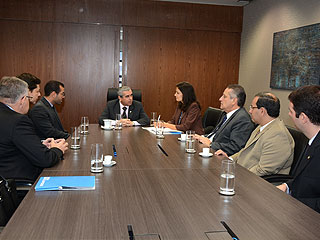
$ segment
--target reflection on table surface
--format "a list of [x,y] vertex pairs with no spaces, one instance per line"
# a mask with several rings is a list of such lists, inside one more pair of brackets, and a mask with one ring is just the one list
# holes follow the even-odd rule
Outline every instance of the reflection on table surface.
[[[103,130],[97,125],[89,125],[89,135],[81,137],[81,150],[68,150],[60,164],[52,168],[44,170],[41,176],[58,176],[91,175],[96,176],[96,189],[92,191],[69,191],[35,192],[32,188],[0,236],[1,239],[129,239],[127,225],[133,225],[134,233],[140,235],[135,239],[157,239],[158,235],[163,239],[229,239],[220,221],[225,221],[235,234],[241,239],[317,239],[320,225],[320,215],[240,166],[236,165],[236,194],[232,196],[223,196],[219,194],[221,157],[202,158],[198,153],[202,150],[202,145],[196,144],[197,154],[185,154],[184,143],[178,141],[179,135],[166,135],[165,139],[157,140],[155,135],[139,128],[124,128],[120,131],[111,131]],[[104,153],[113,155],[112,144],[116,146],[117,155],[115,167],[104,168],[104,173],[94,174],[90,172],[90,143],[103,143]],[[168,154],[167,158],[157,146],[158,142]]]

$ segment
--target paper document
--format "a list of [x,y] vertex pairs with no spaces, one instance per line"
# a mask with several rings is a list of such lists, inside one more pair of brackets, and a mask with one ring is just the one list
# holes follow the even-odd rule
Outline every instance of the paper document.
[[[169,128],[164,128],[164,134],[181,134],[182,132],[178,130],[173,130]],[[142,129],[146,130],[154,134],[156,134],[156,130],[155,127],[142,127]]]
[[41,177],[37,183],[35,187],[35,191],[41,191],[62,190],[91,190],[95,189],[95,176],[56,176],[52,177]]

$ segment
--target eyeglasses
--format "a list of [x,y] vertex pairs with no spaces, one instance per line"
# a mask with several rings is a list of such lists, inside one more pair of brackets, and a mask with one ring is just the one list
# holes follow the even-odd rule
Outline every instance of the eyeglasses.
[[249,107],[251,110],[259,107],[250,105]]
[[24,96],[29,100],[33,98],[34,97],[30,96]]

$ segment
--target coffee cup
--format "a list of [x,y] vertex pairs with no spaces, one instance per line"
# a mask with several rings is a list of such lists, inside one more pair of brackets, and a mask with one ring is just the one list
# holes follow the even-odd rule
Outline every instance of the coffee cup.
[[186,134],[181,134],[180,138],[182,142],[183,141],[186,141]]
[[210,153],[210,148],[203,148],[202,153],[204,155],[209,155]]
[[102,120],[104,121],[104,128],[111,128],[112,126],[112,120],[106,119]]
[[108,155],[104,156],[104,164],[107,165],[111,165],[112,160],[112,156],[111,155]]

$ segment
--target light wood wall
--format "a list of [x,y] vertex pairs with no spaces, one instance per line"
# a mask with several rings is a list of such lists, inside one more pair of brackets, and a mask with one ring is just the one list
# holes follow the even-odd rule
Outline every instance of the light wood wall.
[[242,8],[204,5],[135,0],[25,0],[27,1],[12,0],[0,2],[0,47],[3,59],[0,64],[0,76],[17,75],[23,72],[29,72],[39,77],[42,81],[42,88],[47,81],[54,79],[65,83],[66,98],[63,104],[58,110],[66,130],[80,123],[80,117],[86,115],[92,123],[96,122],[105,105],[107,88],[117,86],[119,51],[119,36],[120,26],[124,26],[124,84],[141,89],[146,113],[157,110],[166,121],[171,117],[176,105],[173,95],[176,83],[183,81],[188,81],[193,84],[202,107],[203,111],[209,106],[219,107],[218,99],[227,85],[238,81],[240,42],[242,26]]

